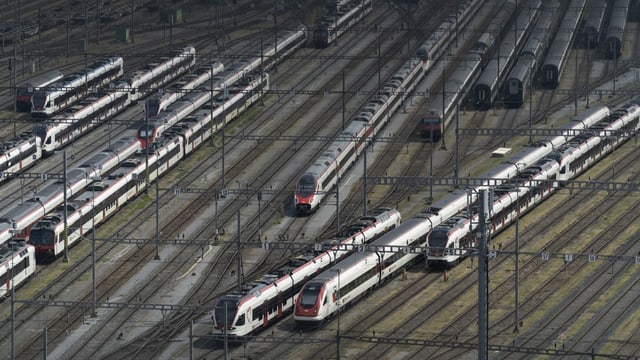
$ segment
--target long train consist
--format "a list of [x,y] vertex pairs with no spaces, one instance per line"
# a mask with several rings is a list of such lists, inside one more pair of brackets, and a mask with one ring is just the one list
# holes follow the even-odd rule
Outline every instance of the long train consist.
[[224,336],[236,337],[249,335],[261,330],[280,319],[293,309],[298,294],[304,283],[323,270],[339,261],[350,253],[340,245],[358,245],[368,243],[398,226],[401,220],[400,214],[397,210],[388,208],[381,208],[373,211],[368,215],[359,219],[344,231],[331,240],[333,246],[329,249],[320,253],[311,251],[293,258],[284,266],[244,286],[242,293],[231,293],[223,295],[216,303],[213,313],[213,335]]
[[49,117],[75,102],[85,95],[92,88],[99,88],[120,77],[123,75],[123,61],[122,57],[112,57],[102,59],[88,66],[87,70],[72,74],[52,84],[46,89],[38,90],[33,93],[31,100],[32,101],[31,112],[32,116],[38,118]]
[[104,173],[109,171],[130,156],[141,150],[140,144],[134,138],[127,136],[113,143],[111,147],[95,154],[80,166],[67,172],[66,177],[66,186],[63,179],[52,179],[46,180],[39,190],[25,200],[11,206],[0,212],[0,245],[12,239],[27,239],[32,226],[40,219],[63,204],[65,189],[68,198],[80,192],[91,183],[91,178],[99,177]]
[[[309,214],[315,211],[329,191],[337,185],[339,177],[355,162],[367,143],[380,131],[396,110],[411,93],[415,87],[422,79],[433,63],[432,56],[438,56],[443,49],[436,49],[435,46],[444,48],[446,42],[441,41],[436,35],[449,39],[455,35],[447,32],[438,32],[432,34],[428,39],[416,52],[417,59],[407,60],[403,65],[383,86],[380,92],[371,99],[351,121],[337,139],[332,142],[322,154],[299,178],[294,192],[293,201],[297,214]],[[465,24],[469,16],[477,10],[479,1],[472,5],[470,1],[462,1],[463,5],[459,9],[464,16],[460,16],[460,25]],[[444,22],[451,25],[450,20]]]
[[544,87],[555,89],[559,83],[559,79],[562,72],[569,59],[569,53],[576,35],[579,30],[580,22],[586,4],[586,0],[572,0],[569,7],[562,20],[560,26],[550,47],[544,62],[541,68],[541,82]]
[[164,57],[112,83],[110,91],[93,94],[50,119],[35,124],[33,133],[28,132],[21,134],[19,138],[3,143],[3,156],[0,156],[0,182],[15,175],[45,156],[61,148],[91,129],[99,125],[107,119],[144,96],[155,87],[159,86],[190,69],[195,63],[195,49],[189,46],[173,52],[171,57]]
[[[155,180],[162,175],[182,159],[191,153],[222,126],[230,121],[252,104],[259,100],[268,89],[269,79],[268,74],[247,74],[239,83],[231,86],[231,96],[216,99],[213,107],[199,110],[167,132],[152,145],[153,151],[149,153],[148,164],[149,181]],[[67,228],[70,229],[67,239],[67,246],[73,245],[88,232],[115,212],[129,200],[136,196],[144,189],[147,161],[140,151],[126,158],[113,171],[105,172],[99,176],[88,177],[90,184],[68,200]],[[36,247],[36,256],[39,261],[50,261],[62,254],[65,248],[64,235],[64,206],[58,206],[54,211],[41,218],[30,230],[29,243]],[[128,141],[141,149],[140,142],[134,138]]]
[[536,23],[541,11],[542,0],[530,0],[527,5],[523,6],[522,10],[498,47],[494,58],[490,59],[473,87],[473,101],[477,109],[486,110],[490,108],[499,97],[501,85],[516,59],[518,54],[535,23]]
[[149,97],[145,102],[145,116],[150,119],[154,119],[170,105],[174,103],[187,93],[196,89],[207,81],[209,81],[216,75],[224,71],[224,65],[219,62],[215,62],[209,65],[199,67],[194,73],[181,78],[177,83],[172,85],[170,92],[163,94],[159,94]]
[[275,40],[266,45],[263,51],[254,52],[245,59],[239,60],[209,83],[205,82],[198,88],[188,93],[162,111],[153,119],[147,123],[146,121],[138,127],[136,135],[144,147],[159,138],[163,133],[196,109],[205,104],[218,94],[227,92],[227,88],[246,75],[258,69],[267,69],[274,65],[279,60],[302,46],[306,40],[306,28],[301,27],[295,30],[289,30],[278,33]]
[[9,295],[12,289],[15,289],[28,280],[31,275],[36,271],[35,248],[23,242],[11,242],[6,244],[0,245],[0,298]]
[[58,70],[52,70],[38,75],[18,85],[16,89],[16,109],[20,112],[31,112],[31,97],[35,91],[44,89],[48,86],[64,78],[64,76],[62,72]]
[[545,53],[550,45],[553,32],[556,28],[559,22],[559,1],[552,1],[549,5],[544,7],[543,11],[539,20],[509,74],[503,87],[503,98],[506,107],[517,108],[521,106],[524,102],[527,92],[533,84],[533,78],[542,64]]
[[[105,122],[128,106],[136,102],[142,94],[143,90],[130,91],[128,81],[118,81],[112,87],[110,91],[94,94],[69,108],[45,122],[36,124],[33,132],[42,139],[43,154],[48,155],[77,139],[87,132]],[[155,67],[150,68],[147,73],[164,72],[161,83],[156,82],[155,86],[161,85],[165,82],[178,76],[191,69],[193,62],[176,62],[172,65],[165,62],[160,64],[161,68]],[[210,65],[202,66],[196,70],[196,75],[188,75],[187,78],[195,77],[194,81],[202,81],[207,79],[221,69],[219,62]],[[143,85],[140,79],[137,85]],[[139,76],[141,80],[147,76]],[[139,75],[144,73],[135,72]],[[146,90],[150,88],[145,85]],[[184,55],[175,55],[179,57]],[[171,78],[168,73],[172,74]]]
[[438,96],[433,99],[426,112],[421,118],[418,126],[421,137],[437,142],[441,137],[446,127],[450,121],[453,113],[457,106],[464,98],[480,75],[482,64],[485,63],[498,40],[495,32],[507,26],[513,17],[516,9],[515,3],[506,2],[498,11],[487,28],[474,45],[462,58],[451,75],[445,75],[443,81],[442,96]]
[[601,36],[604,23],[607,6],[607,2],[603,0],[592,0],[586,10],[581,33],[581,43],[583,43],[585,48],[590,49],[595,49],[598,45]]
[[360,21],[366,15],[372,11],[372,0],[352,0],[341,4],[336,4],[336,13],[324,17],[318,20],[313,31],[313,42],[316,47],[326,47],[333,42],[356,23]]
[[606,37],[606,56],[611,59],[616,59],[620,57],[622,53],[623,41],[623,37],[627,19],[630,4],[630,0],[616,0],[613,6]]
[[42,156],[41,143],[41,139],[34,136],[31,132],[26,132],[8,142],[4,142],[0,151],[0,182],[1,182],[8,178],[10,174],[20,172],[32,165]]
[[[517,218],[547,198],[566,183],[614,150],[630,138],[640,129],[640,106],[634,102],[619,108],[599,123],[589,128],[589,130],[577,136],[547,156],[523,170],[513,179],[489,190],[493,192],[493,203],[488,205],[491,212],[489,230],[491,234],[499,232],[513,222]],[[478,218],[478,213],[462,212],[448,222],[434,228],[429,237],[430,256],[428,261],[451,267],[477,245],[476,231]],[[617,131],[617,136],[611,136],[611,131]]]
[[[567,131],[560,135],[548,137],[535,146],[524,149],[508,161],[487,173],[488,177],[480,180],[482,184],[468,190],[459,190],[434,205],[428,213],[419,214],[365,247],[365,251],[357,253],[328,269],[306,284],[301,291],[294,312],[294,318],[298,323],[317,324],[334,315],[340,308],[348,305],[378,286],[403,268],[419,259],[423,254],[417,251],[400,251],[404,246],[428,247],[428,263],[442,263],[450,267],[475,246],[474,239],[463,240],[457,244],[441,243],[436,229],[453,217],[453,224],[459,221],[464,209],[476,200],[475,194],[482,189],[495,189],[494,217],[492,224],[497,229],[514,217],[507,212],[516,210],[514,205],[520,201],[528,207],[538,203],[540,195],[546,197],[551,190],[557,188],[633,135],[640,126],[640,107],[635,103],[610,114],[607,107],[594,108],[561,128]],[[623,130],[619,139],[614,139],[604,133],[609,130]],[[589,128],[594,131],[575,136],[573,130],[579,130]],[[462,226],[455,227],[456,231],[468,230],[468,223],[466,227]],[[451,240],[465,237],[451,236]]]

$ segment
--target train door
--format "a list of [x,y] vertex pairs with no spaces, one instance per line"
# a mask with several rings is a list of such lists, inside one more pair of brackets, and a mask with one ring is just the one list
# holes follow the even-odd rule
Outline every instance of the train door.
[[282,302],[282,292],[279,292],[277,298],[277,317],[279,318],[283,315]]
[[269,317],[268,312],[268,301],[265,301],[263,305],[263,312],[262,316],[263,321],[263,325],[266,326],[268,325],[268,321]]

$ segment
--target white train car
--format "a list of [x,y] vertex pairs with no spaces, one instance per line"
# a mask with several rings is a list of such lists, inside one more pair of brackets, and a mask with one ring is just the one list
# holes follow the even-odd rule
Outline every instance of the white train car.
[[420,61],[414,59],[406,62],[383,87],[381,95],[374,96],[351,121],[337,140],[333,141],[323,153],[305,172],[298,180],[293,199],[297,214],[309,214],[315,211],[329,191],[335,187],[341,174],[345,171],[354,163],[364,147],[363,146],[379,133],[394,113],[412,91],[424,74],[420,66]]
[[18,138],[8,142],[3,143],[0,152],[0,182],[3,181],[14,174],[22,171],[35,163],[42,155],[42,149],[40,139],[31,133],[23,133]]
[[174,103],[187,93],[197,88],[211,80],[212,77],[224,71],[224,65],[219,62],[214,62],[214,63],[199,67],[193,73],[182,78],[177,84],[173,85],[170,91],[161,95],[159,94],[151,97],[145,101],[145,115],[150,119],[155,119],[160,113],[168,108],[168,106]]
[[11,292],[24,283],[35,273],[36,269],[35,251],[34,247],[23,242],[10,242],[0,246],[0,297],[7,297]]
[[112,57],[110,58],[105,58],[91,65],[84,71],[70,75],[59,81],[53,84],[47,89],[39,90],[35,91],[32,97],[32,107],[31,112],[32,116],[38,118],[49,117],[84,97],[91,88],[99,88],[116,79],[123,75],[123,61],[122,57]]
[[[546,156],[518,172],[517,176],[503,183],[489,188],[493,193],[492,214],[490,232],[496,233],[512,223],[517,218],[551,195],[554,191],[615,149],[619,145],[629,139],[631,134],[640,129],[640,105],[630,104],[621,108],[587,128],[591,131],[574,136]],[[429,262],[440,267],[452,267],[477,246],[476,231],[479,214],[466,212],[461,213],[436,227],[429,236]],[[616,137],[608,136],[609,131],[622,130],[621,135]]]
[[81,165],[67,172],[67,181],[66,185],[60,180],[47,180],[43,186],[34,194],[26,200],[9,207],[0,212],[0,245],[14,238],[27,240],[32,226],[39,220],[62,204],[63,204],[65,190],[68,198],[77,194],[91,183],[90,179],[101,176],[141,149],[139,143],[135,138],[127,136],[113,143],[111,147],[96,154]]
[[350,252],[339,245],[358,245],[367,243],[400,225],[401,217],[398,210],[387,208],[373,210],[370,215],[360,218],[345,231],[331,241],[337,245],[320,253],[305,254],[292,259],[288,264],[271,274],[265,275],[256,281],[247,284],[242,293],[232,293],[223,295],[216,303],[213,314],[213,335],[237,337],[253,334],[280,319],[293,309],[298,293],[306,281],[346,256]]

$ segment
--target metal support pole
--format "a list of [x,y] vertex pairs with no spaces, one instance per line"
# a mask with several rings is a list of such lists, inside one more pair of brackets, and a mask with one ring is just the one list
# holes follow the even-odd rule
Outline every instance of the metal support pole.
[[345,84],[345,73],[343,69],[342,74],[342,130],[344,130],[345,126],[346,109],[345,106],[345,97],[346,93]]
[[[339,190],[340,182],[340,170],[339,165],[336,170],[337,174],[336,193],[336,217],[337,231],[335,232],[339,233],[340,231],[340,198],[339,194],[340,194]],[[337,158],[336,160],[336,165],[337,163]]]
[[[367,162],[368,142],[366,138],[365,138],[363,151],[364,163],[363,168],[364,166],[363,173],[363,216],[366,216],[368,211],[367,206],[367,200],[368,202],[367,195]],[[365,124],[365,129],[367,125],[368,124]],[[366,137],[366,133],[365,131],[365,135]]]
[[160,234],[159,229],[159,197],[160,199],[159,192],[159,180],[156,178],[155,186],[156,190],[156,212],[155,216],[156,220],[156,246],[154,260],[158,260],[159,261],[161,259],[159,253]]
[[45,325],[43,332],[43,360],[47,360],[48,346],[48,330],[46,326]]
[[11,335],[11,360],[15,360],[15,297],[14,274],[14,257],[12,257],[11,278]]
[[189,359],[192,360],[193,358],[193,320],[190,321],[189,334]]
[[257,193],[258,207],[258,241],[261,241],[262,237],[261,236],[262,231],[261,226],[261,205],[262,195],[261,191],[258,191]]
[[489,193],[487,189],[483,189],[479,191],[478,199],[479,215],[479,222],[478,227],[480,234],[480,246],[478,250],[478,322],[478,360],[488,360],[488,283],[487,232],[487,220],[489,217]]
[[[576,76],[574,83],[574,116],[577,116],[578,110],[577,111],[578,105],[578,77]],[[578,72],[578,52],[576,48],[575,55],[575,73],[577,76]],[[560,74],[558,74],[559,78]]]
[[92,184],[92,312],[91,317],[97,317],[97,306],[96,283],[96,244],[95,233],[96,229],[95,224],[95,184]]
[[338,274],[338,290],[337,299],[338,303],[337,318],[336,344],[336,360],[340,360],[340,326],[341,304],[341,287],[340,282],[341,272],[341,268],[337,268],[336,270]]
[[242,291],[241,270],[242,269],[241,264],[241,242],[240,244],[241,238],[240,240],[241,234],[240,215],[240,211],[238,208],[237,215],[237,284],[239,293],[243,292]]
[[64,188],[63,195],[64,209],[63,213],[64,221],[64,248],[63,263],[69,263],[68,252],[68,225],[67,218],[68,220],[67,211],[68,211],[67,206],[67,157],[66,150],[63,150],[63,182]]
[[515,290],[515,307],[514,312],[515,316],[514,333],[519,333],[519,227],[520,207],[519,198],[518,196],[517,205],[516,219],[515,230]]

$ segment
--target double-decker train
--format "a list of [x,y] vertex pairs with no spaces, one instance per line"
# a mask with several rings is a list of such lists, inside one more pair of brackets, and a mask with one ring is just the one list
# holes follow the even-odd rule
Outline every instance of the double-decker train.
[[[489,189],[497,194],[493,206],[492,229],[496,230],[503,227],[514,217],[511,212],[519,211],[515,204],[530,207],[538,203],[541,199],[596,161],[600,159],[634,134],[640,126],[640,105],[631,104],[610,113],[607,107],[601,107],[593,109],[563,126],[558,135],[547,137],[533,146],[526,148],[479,179],[473,189],[457,191],[432,206],[429,212],[419,214],[365,247],[362,252],[355,253],[340,263],[325,271],[304,285],[299,295],[294,312],[295,322],[306,324],[318,324],[333,316],[341,308],[348,305],[380,285],[404,267],[419,259],[422,254],[406,247],[427,247],[428,263],[451,266],[475,247],[475,238],[459,236],[457,232],[470,228],[458,224],[465,221],[463,210],[476,202],[478,190]],[[609,130],[621,130],[618,137],[607,136]],[[452,243],[442,242],[441,234]],[[576,136],[577,130],[589,130]],[[455,226],[451,232],[446,226]]]
[[278,33],[275,40],[266,45],[263,51],[254,52],[244,59],[239,60],[209,82],[203,82],[201,86],[178,99],[173,104],[169,105],[154,118],[138,127],[137,136],[144,147],[153,142],[158,138],[168,129],[183,119],[189,114],[208,102],[219,94],[228,92],[227,88],[250,73],[258,69],[267,69],[274,65],[278,60],[284,57],[303,45],[306,40],[306,30],[303,26],[293,31],[289,30]]
[[[525,213],[547,198],[569,181],[587,169],[630,138],[640,129],[640,106],[636,103],[630,103],[619,108],[601,121],[569,141],[538,161],[519,172],[517,176],[495,187],[491,188],[493,203],[488,204],[490,211],[490,223],[489,230],[491,234],[499,232]],[[476,232],[479,213],[467,211],[434,228],[429,235],[429,261],[445,267],[451,267],[477,245]],[[611,136],[611,132],[616,132],[617,136]]]
[[145,101],[145,116],[150,119],[154,119],[170,105],[174,103],[189,92],[194,90],[205,83],[224,70],[224,65],[218,61],[205,66],[198,67],[193,73],[182,78],[175,84],[172,85],[170,92],[163,94],[159,94],[152,96]]
[[58,70],[52,70],[38,75],[18,85],[16,91],[16,109],[20,112],[31,112],[31,99],[34,92],[38,90],[43,90],[48,86],[64,78],[64,76],[62,72]]
[[349,253],[342,245],[354,246],[367,243],[398,226],[401,220],[400,214],[397,210],[388,208],[380,208],[361,218],[331,240],[332,247],[322,252],[307,252],[292,259],[284,266],[244,286],[241,293],[231,293],[223,295],[216,303],[213,314],[213,335],[237,337],[252,334],[280,319],[293,309],[297,296],[303,284],[324,269],[338,262]]
[[101,151],[92,156],[81,165],[67,172],[65,185],[63,179],[50,179],[45,181],[36,192],[18,203],[8,207],[0,212],[0,244],[4,243],[13,238],[18,239],[27,239],[32,226],[39,220],[62,204],[64,200],[64,193],[70,197],[80,192],[91,183],[92,178],[98,177],[112,169],[127,158],[141,149],[139,142],[130,136],[126,136],[112,144],[110,148]]
[[32,117],[49,117],[82,98],[92,88],[99,88],[122,76],[123,74],[123,61],[122,57],[108,57],[100,60],[88,66],[87,70],[72,74],[52,84],[47,88],[35,91],[31,98],[32,103],[31,110]]
[[[380,92],[371,99],[351,121],[341,134],[327,148],[299,178],[294,192],[293,201],[297,215],[306,215],[316,211],[325,196],[336,186],[342,173],[355,163],[365,146],[383,127],[397,109],[411,93],[415,87],[422,79],[433,63],[432,56],[439,56],[446,46],[447,42],[441,38],[450,39],[455,35],[446,31],[440,31],[432,34],[422,46],[416,52],[417,59],[407,60],[403,65],[383,86]],[[479,2],[462,1],[458,9],[460,13],[459,17],[458,26],[463,26],[471,15],[477,10]],[[446,28],[450,30],[455,22],[448,18]]]
[[98,126],[141,98],[157,87],[161,86],[188,71],[195,65],[195,48],[188,46],[172,52],[172,56],[164,57],[145,66],[110,84],[109,89],[101,92],[92,94],[44,122],[39,123],[34,126],[34,133],[41,139],[43,153],[47,155],[71,142],[90,130]]
[[0,245],[0,297],[8,296],[12,290],[18,287],[28,280],[36,271],[35,248],[27,244],[23,241],[12,241],[5,244]]
[[21,134],[16,138],[2,144],[2,148],[0,150],[0,182],[5,180],[13,174],[20,172],[32,165],[42,156],[41,143],[41,139],[28,132],[26,132]]
[[[148,160],[148,167],[149,182],[156,179],[193,151],[222,126],[259,99],[268,90],[269,74],[245,74],[242,80],[230,87],[229,97],[215,99],[213,108],[206,108],[197,111],[168,131],[152,145]],[[67,201],[67,225],[68,233],[66,246],[72,246],[97,225],[109,217],[129,200],[138,195],[146,186],[145,178],[147,162],[142,152],[138,151],[120,160],[117,167],[110,167],[113,171],[105,172],[85,177],[89,184],[75,192]],[[64,207],[59,204],[53,211],[41,216],[29,230],[29,243],[35,246],[37,259],[41,261],[50,261],[62,254],[65,248],[64,233]],[[127,144],[141,151],[140,143],[136,138],[128,137]]]

